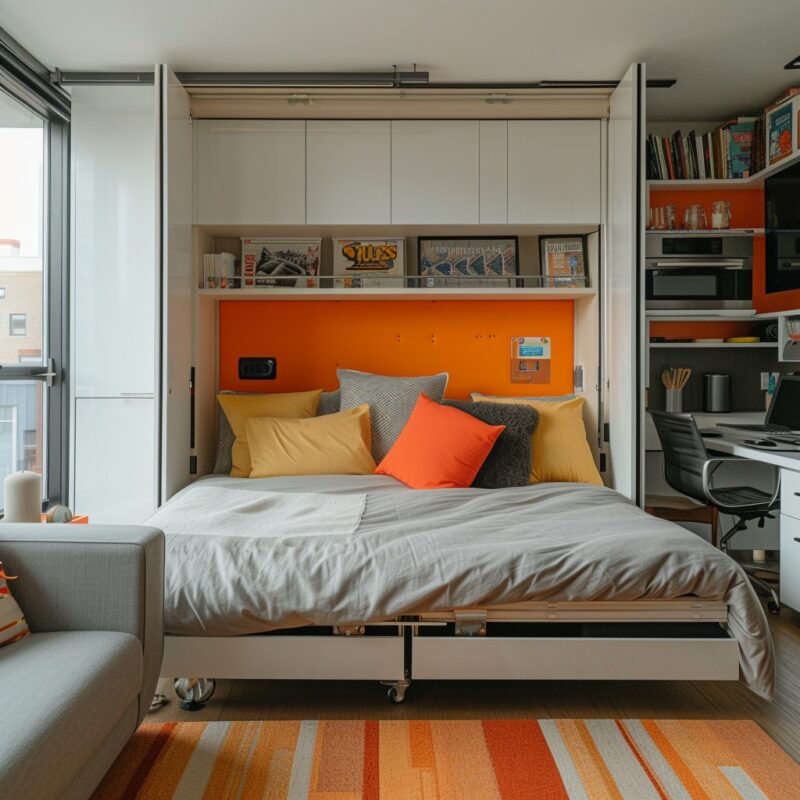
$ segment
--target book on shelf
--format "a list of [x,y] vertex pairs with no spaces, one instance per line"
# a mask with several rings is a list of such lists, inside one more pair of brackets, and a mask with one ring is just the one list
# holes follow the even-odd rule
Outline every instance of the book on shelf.
[[241,280],[237,273],[239,261],[232,253],[208,253],[203,255],[203,288],[212,289],[229,289],[240,288]]

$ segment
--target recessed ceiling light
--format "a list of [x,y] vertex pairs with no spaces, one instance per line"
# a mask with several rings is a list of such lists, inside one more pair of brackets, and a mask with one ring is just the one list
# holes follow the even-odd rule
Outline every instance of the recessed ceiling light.
[[785,65],[784,69],[789,70],[796,69],[800,69],[800,55],[799,55],[793,59]]

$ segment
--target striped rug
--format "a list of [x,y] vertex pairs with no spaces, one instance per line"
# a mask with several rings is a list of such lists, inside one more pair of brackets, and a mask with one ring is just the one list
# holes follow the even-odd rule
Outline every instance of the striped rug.
[[703,799],[789,800],[800,797],[800,767],[752,721],[596,720],[487,720],[483,721],[312,721],[172,723],[144,725],[124,750],[94,795],[94,800],[222,800],[226,799],[399,800],[556,800],[563,798],[622,798],[626,800]]

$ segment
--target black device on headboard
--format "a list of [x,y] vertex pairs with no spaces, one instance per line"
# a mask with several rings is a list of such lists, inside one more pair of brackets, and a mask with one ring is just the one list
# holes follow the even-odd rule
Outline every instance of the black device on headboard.
[[274,380],[277,375],[277,359],[274,357],[241,357],[238,362],[238,377],[242,380]]

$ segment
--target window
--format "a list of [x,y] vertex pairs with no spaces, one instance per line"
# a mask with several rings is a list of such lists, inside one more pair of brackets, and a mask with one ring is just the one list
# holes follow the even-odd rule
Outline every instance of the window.
[[13,313],[8,313],[8,325],[0,328],[0,510],[4,506],[3,479],[8,473],[24,468],[42,473],[44,499],[66,503],[66,467],[67,389],[58,378],[66,368],[65,357],[68,352],[68,330],[64,304],[67,281],[69,131],[70,105],[68,93],[50,83],[49,72],[0,28],[0,238],[0,300],[13,298]]
[[9,314],[9,334],[12,336],[27,336],[27,319],[26,314],[23,313]]

